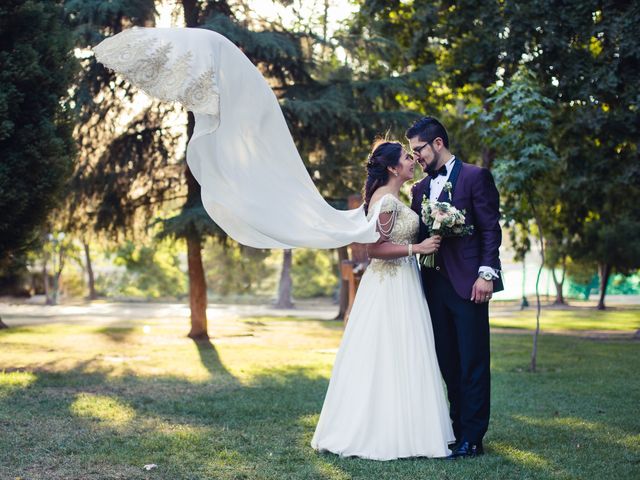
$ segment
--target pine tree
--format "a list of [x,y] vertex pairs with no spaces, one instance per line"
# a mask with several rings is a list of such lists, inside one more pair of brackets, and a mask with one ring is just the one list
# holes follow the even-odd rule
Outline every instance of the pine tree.
[[72,104],[77,115],[74,135],[79,152],[77,165],[66,186],[66,204],[58,210],[52,220],[59,230],[70,232],[82,241],[90,288],[89,298],[96,298],[91,260],[90,242],[97,239],[105,240],[134,235],[143,236],[147,221],[163,204],[181,191],[181,163],[177,148],[180,137],[179,132],[167,127],[166,117],[174,114],[172,107],[155,102],[132,117],[131,103],[139,96],[137,90],[98,63],[88,50],[106,37],[134,25],[153,25],[156,12],[154,0],[134,2],[116,0],[110,2],[78,0],[65,0],[64,5],[67,23],[74,33],[74,45],[81,53],[82,72],[73,86]]
[[0,265],[16,260],[26,249],[36,244],[48,215],[58,204],[61,198],[65,181],[71,171],[75,158],[75,152],[72,135],[72,115],[69,107],[68,90],[72,84],[78,64],[72,54],[72,37],[65,27],[62,9],[56,1],[6,0],[0,6],[0,120]]

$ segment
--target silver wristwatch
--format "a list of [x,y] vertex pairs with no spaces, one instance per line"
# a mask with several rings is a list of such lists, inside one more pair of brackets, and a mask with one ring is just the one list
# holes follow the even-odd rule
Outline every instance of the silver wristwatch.
[[494,280],[494,276],[489,272],[487,271],[483,271],[485,272],[479,272],[479,277],[485,280],[490,281]]

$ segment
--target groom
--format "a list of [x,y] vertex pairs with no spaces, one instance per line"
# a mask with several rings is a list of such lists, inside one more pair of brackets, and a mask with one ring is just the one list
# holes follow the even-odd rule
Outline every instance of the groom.
[[[499,248],[501,241],[499,195],[490,172],[486,169],[465,163],[450,153],[447,131],[439,121],[431,117],[423,117],[406,131],[414,157],[428,175],[413,186],[411,208],[421,216],[423,198],[448,202],[451,194],[451,203],[459,210],[465,209],[466,224],[474,227],[472,235],[443,238],[440,249],[436,254],[433,268],[421,267],[422,282],[432,319],[438,362],[447,387],[451,417],[456,438],[450,458],[477,456],[483,453],[482,440],[488,428],[490,411],[490,359],[488,305],[493,293],[503,289],[500,273]],[[418,242],[430,235],[421,219]],[[444,188],[447,182],[451,188]]]

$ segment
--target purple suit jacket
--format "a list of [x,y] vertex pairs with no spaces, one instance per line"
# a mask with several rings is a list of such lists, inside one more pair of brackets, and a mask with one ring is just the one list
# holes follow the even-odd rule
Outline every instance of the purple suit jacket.
[[[452,185],[452,203],[456,208],[465,210],[466,225],[474,225],[473,234],[461,237],[449,237],[442,240],[439,254],[447,274],[456,292],[464,299],[470,299],[473,285],[478,277],[479,266],[488,266],[500,271],[499,249],[502,237],[499,222],[500,217],[499,206],[499,195],[492,176],[488,169],[465,163],[456,158],[449,180]],[[411,208],[421,216],[423,198],[429,198],[431,178],[427,176],[412,187],[412,199]],[[429,236],[428,228],[420,219],[419,243]],[[503,290],[502,279],[494,280],[494,291]],[[438,201],[449,201],[448,194],[444,189]]]

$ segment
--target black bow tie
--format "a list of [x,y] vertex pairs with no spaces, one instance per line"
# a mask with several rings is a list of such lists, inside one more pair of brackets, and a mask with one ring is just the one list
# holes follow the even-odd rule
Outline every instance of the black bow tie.
[[447,174],[447,169],[445,165],[442,166],[442,167],[435,172],[428,172],[428,175],[432,178],[430,179],[434,180],[439,176],[441,175],[446,176]]

